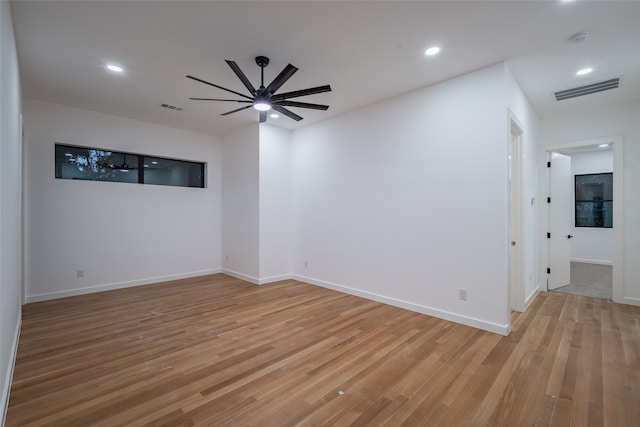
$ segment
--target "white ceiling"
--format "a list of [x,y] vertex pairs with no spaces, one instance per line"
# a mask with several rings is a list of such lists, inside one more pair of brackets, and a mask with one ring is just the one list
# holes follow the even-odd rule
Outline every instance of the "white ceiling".
[[[270,82],[289,61],[300,69],[278,92],[286,92],[330,83],[334,91],[295,100],[331,105],[328,112],[290,108],[305,118],[299,124],[285,117],[268,122],[281,127],[293,129],[429,85],[506,59],[529,100],[541,117],[640,99],[640,3],[636,1],[498,1],[350,2],[312,1],[284,2],[260,1],[201,2],[179,1],[12,1],[12,9],[24,96],[165,125],[222,136],[258,121],[258,113],[251,109],[224,117],[219,115],[240,105],[232,103],[193,101],[188,97],[234,98],[231,94],[185,78],[187,73],[242,93],[246,90],[223,60],[234,60],[257,87],[261,76],[253,58],[262,54],[272,59],[265,71],[265,82]],[[560,102],[554,101],[551,92],[621,75],[625,76],[620,89]],[[578,31],[589,31],[589,38],[582,44],[572,44],[566,39]],[[127,71],[116,76],[103,68],[108,61],[121,64]],[[435,57],[424,56],[426,47],[439,45],[443,51]],[[575,71],[590,65],[595,71],[589,75],[576,78]],[[181,111],[171,111],[159,106],[165,103],[185,108]]]

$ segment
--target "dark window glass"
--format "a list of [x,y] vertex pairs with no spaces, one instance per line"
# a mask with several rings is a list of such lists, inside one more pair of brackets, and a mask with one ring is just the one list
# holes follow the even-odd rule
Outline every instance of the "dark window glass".
[[56,178],[65,179],[122,182],[138,183],[138,178],[137,170],[138,162],[138,156],[136,155],[90,148],[56,145],[55,150]]
[[144,183],[150,184],[204,188],[204,163],[187,162],[176,160],[145,156],[143,166],[144,178]]
[[79,147],[55,144],[55,176],[59,179],[69,179],[136,183],[204,188],[205,167],[204,163],[154,157],[136,154],[110,151],[96,148]]
[[575,227],[591,227],[612,228],[613,179],[612,173],[597,174],[575,175]]

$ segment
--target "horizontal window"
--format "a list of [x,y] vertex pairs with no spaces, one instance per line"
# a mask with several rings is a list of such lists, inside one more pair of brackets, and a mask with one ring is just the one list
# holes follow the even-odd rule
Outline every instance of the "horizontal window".
[[205,163],[150,156],[139,154],[110,151],[98,148],[81,147],[55,144],[55,176],[59,179],[102,181],[135,183],[202,188],[205,187]]

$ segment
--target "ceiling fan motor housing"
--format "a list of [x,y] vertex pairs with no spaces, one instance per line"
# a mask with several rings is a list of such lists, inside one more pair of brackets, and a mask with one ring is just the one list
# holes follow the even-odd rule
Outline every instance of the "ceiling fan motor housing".
[[262,68],[268,66],[269,62],[269,58],[264,56],[257,56],[255,59],[257,65]]

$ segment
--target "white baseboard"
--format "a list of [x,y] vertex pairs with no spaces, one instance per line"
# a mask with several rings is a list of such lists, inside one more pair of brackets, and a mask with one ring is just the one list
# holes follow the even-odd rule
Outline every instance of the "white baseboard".
[[531,303],[539,293],[540,289],[539,287],[536,287],[525,300],[525,310],[528,308]]
[[2,393],[0,399],[0,408],[4,411],[0,415],[0,426],[4,426],[8,408],[10,391],[14,369],[21,327],[21,308],[18,313],[19,315],[14,335],[5,378],[5,382],[2,386]]
[[244,274],[245,273],[236,272],[236,271],[223,268],[221,271],[224,274],[243,280],[257,285],[260,284],[260,279],[256,277]]
[[259,285],[270,283],[283,280],[290,280],[293,276],[290,274],[286,274],[259,278],[242,273],[232,270],[226,269],[222,269],[222,273],[254,284]]
[[621,301],[614,301],[619,303],[637,306],[640,306],[640,299],[636,298],[628,297],[623,297]]
[[289,280],[293,278],[291,274],[283,274],[285,275],[268,276],[270,277],[260,278],[259,280],[259,284],[264,284],[285,280]]
[[478,319],[439,309],[410,302],[340,285],[307,277],[294,274],[292,278],[296,280],[353,295],[383,303],[413,311],[480,329],[503,335],[508,335],[511,329],[511,324],[499,324]]
[[117,289],[125,288],[149,284],[200,276],[221,273],[222,269],[211,269],[209,270],[203,270],[192,272],[147,278],[124,282],[106,284],[55,292],[51,293],[33,295],[25,296],[26,303],[42,301],[66,297]]
[[587,263],[591,264],[608,265],[613,265],[613,261],[596,260],[586,259],[576,258],[572,258],[571,261],[572,262]]

